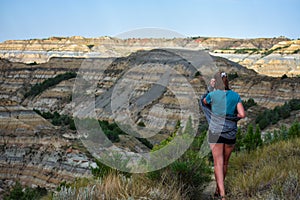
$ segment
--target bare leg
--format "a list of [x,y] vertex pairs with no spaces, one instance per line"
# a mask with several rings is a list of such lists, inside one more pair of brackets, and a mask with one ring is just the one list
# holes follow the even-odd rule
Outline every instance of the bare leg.
[[229,159],[234,148],[234,145],[230,145],[226,144],[224,146],[224,172],[223,170],[224,174],[224,179],[225,179],[227,172],[228,165],[229,161]]
[[218,190],[220,195],[223,196],[225,195],[224,180],[224,144],[210,144],[210,148],[211,148],[214,161],[214,167],[215,177],[217,185]]

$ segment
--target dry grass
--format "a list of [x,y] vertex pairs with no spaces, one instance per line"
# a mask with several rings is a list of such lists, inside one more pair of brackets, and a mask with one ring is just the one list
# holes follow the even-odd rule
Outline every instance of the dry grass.
[[60,200],[75,200],[73,199],[82,200],[88,199],[91,200],[117,200],[140,199],[149,199],[153,200],[166,199],[179,200],[186,199],[185,195],[181,194],[182,192],[181,188],[176,187],[176,182],[169,184],[165,184],[163,180],[162,182],[153,181],[148,178],[142,174],[135,174],[129,177],[113,172],[106,176],[102,179],[96,180],[90,180],[90,183],[85,185],[81,183],[76,185],[75,183],[74,187],[68,188],[62,188],[62,190],[54,195],[53,194],[53,199]]
[[103,192],[105,199],[128,199],[132,198],[137,199],[144,199],[148,198],[153,199],[182,199],[182,195],[180,193],[180,189],[176,189],[175,184],[170,185],[166,185],[162,182],[158,183],[150,180],[145,176],[140,174],[136,174],[129,178],[121,175],[114,174],[110,174],[104,179],[103,184],[97,185],[97,190]]
[[299,199],[300,195],[300,138],[291,140],[279,142],[275,144],[267,146],[261,149],[259,149],[250,153],[241,153],[237,156],[233,155],[230,161],[230,165],[226,183],[227,190],[230,191],[230,199],[282,199],[280,198],[289,199]]

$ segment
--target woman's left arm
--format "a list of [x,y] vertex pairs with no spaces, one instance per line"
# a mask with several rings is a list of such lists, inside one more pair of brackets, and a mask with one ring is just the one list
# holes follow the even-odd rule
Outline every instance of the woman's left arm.
[[246,114],[242,103],[240,101],[237,105],[237,113],[238,111],[237,117],[241,118],[245,118],[246,116]]

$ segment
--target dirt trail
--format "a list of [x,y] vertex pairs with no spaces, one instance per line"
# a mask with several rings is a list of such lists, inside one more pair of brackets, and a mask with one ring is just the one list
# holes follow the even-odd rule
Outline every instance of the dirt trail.
[[213,195],[215,191],[216,185],[214,175],[212,175],[212,179],[210,183],[209,181],[209,183],[205,188],[203,191],[203,192],[200,199],[198,200],[213,200]]

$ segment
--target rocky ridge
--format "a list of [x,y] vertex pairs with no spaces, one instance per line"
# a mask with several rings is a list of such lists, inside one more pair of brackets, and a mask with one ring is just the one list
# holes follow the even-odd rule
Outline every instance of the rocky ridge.
[[292,40],[283,37],[275,38],[240,39],[226,38],[211,38],[205,37],[183,38],[166,39],[144,38],[139,38],[121,39],[110,37],[88,38],[77,36],[71,37],[53,37],[45,39],[17,40],[10,40],[0,43],[0,57],[8,59],[15,62],[32,63],[43,63],[48,62],[51,57],[79,57],[83,58],[92,57],[118,57],[127,56],[139,50],[149,50],[159,48],[174,48],[194,50],[204,49],[210,52],[214,55],[226,58],[256,71],[260,74],[263,74],[271,76],[280,77],[285,74],[289,76],[295,76],[300,74],[299,58],[300,40]]
[[[41,186],[50,189],[55,189],[61,182],[72,182],[78,177],[91,177],[90,166],[96,167],[94,162],[83,153],[77,150],[73,150],[69,148],[72,142],[60,136],[65,132],[58,127],[54,127],[53,125],[30,109],[22,106],[14,102],[4,101],[2,98],[0,108],[0,114],[1,118],[0,123],[0,144],[1,148],[0,165],[0,178],[2,182],[17,181],[23,184],[33,187]],[[5,184],[0,187],[5,190]]]
[[[75,72],[96,83],[96,112],[99,119],[110,121],[114,120],[110,106],[110,101],[119,96],[113,96],[114,87],[118,84],[120,88],[127,86],[128,80],[139,83],[130,94],[132,98],[128,101],[132,106],[129,114],[136,125],[141,122],[151,127],[161,127],[160,123],[168,116],[162,132],[156,137],[148,138],[154,144],[164,139],[180,119],[182,111],[187,118],[186,107],[181,107],[178,98],[173,92],[176,91],[184,104],[189,101],[187,84],[191,85],[197,97],[205,92],[207,79],[212,76],[204,76],[215,70],[223,70],[231,74],[239,75],[231,83],[233,89],[239,93],[243,99],[253,98],[260,105],[270,108],[281,105],[286,101],[293,98],[300,98],[300,83],[299,78],[288,78],[284,79],[264,76],[224,58],[213,56],[206,58],[202,51],[153,49],[154,50],[141,50],[124,57],[112,58],[96,58],[92,59],[52,57],[45,63],[31,63],[27,64],[0,59],[1,78],[0,83],[1,92],[0,96],[1,102],[0,106],[1,156],[0,178],[5,180],[12,179],[18,179],[29,185],[33,184],[54,189],[62,180],[71,181],[76,177],[90,176],[89,166],[94,164],[82,150],[70,150],[76,140],[76,134],[69,130],[54,126],[34,112],[33,109],[71,115],[74,104],[70,99],[76,79],[66,80],[44,91],[37,96],[24,98],[24,94],[35,84],[69,71]],[[122,136],[119,143],[114,145],[138,152],[150,150],[138,141],[127,136]],[[178,72],[181,77],[166,73],[167,67]],[[163,86],[171,82],[174,88],[158,87],[157,85]],[[199,118],[203,118],[203,114],[199,111]],[[29,173],[35,170],[39,173]],[[165,108],[162,113],[160,108]]]
[[214,50],[214,54],[213,52],[212,55],[219,56],[223,57],[238,63],[250,69],[254,70],[260,74],[263,74],[271,76],[280,77],[285,74],[291,77],[299,75],[300,69],[300,40],[293,40],[291,41],[282,41],[268,49],[261,49],[255,46],[251,45],[244,47],[238,47],[226,49],[218,50]]

